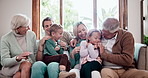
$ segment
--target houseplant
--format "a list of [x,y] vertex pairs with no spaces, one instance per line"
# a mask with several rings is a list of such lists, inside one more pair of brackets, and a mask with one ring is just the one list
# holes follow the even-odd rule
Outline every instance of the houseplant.
[[148,47],[148,36],[144,35],[144,45],[145,43]]

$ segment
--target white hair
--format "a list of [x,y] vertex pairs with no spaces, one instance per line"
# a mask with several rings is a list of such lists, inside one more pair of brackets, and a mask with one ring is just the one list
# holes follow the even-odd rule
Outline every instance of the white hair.
[[15,15],[14,15],[11,21],[11,29],[14,30],[21,26],[26,27],[30,24],[30,19],[25,15],[21,14],[17,14]]
[[119,30],[119,24],[120,24],[118,20],[114,18],[108,18],[104,21],[103,25],[103,29],[109,31],[111,33],[113,33]]

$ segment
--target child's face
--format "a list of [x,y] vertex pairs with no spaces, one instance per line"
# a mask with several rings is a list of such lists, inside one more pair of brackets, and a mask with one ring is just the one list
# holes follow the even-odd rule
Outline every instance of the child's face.
[[81,39],[86,39],[87,29],[83,24],[80,24],[77,29],[77,36]]
[[53,23],[52,21],[44,21],[44,25],[43,29],[45,30],[45,33],[49,35],[50,33],[49,34],[49,29]]
[[56,41],[60,39],[63,35],[63,29],[58,29],[56,33],[55,31],[54,37]]
[[89,37],[88,38],[89,42],[95,45],[98,45],[96,44],[100,43],[100,38],[101,36],[99,32],[93,32],[91,36]]

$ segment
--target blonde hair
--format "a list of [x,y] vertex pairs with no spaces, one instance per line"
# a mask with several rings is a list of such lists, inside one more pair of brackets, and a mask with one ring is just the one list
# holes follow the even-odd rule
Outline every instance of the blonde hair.
[[75,26],[73,28],[73,33],[76,38],[78,38],[77,34],[78,36],[78,31],[77,30],[79,29],[77,29],[80,24],[81,26],[81,24],[85,26],[87,30],[87,28],[85,24],[81,22],[77,22]]
[[14,15],[11,21],[11,29],[14,30],[22,26],[25,27],[27,27],[30,23],[30,19],[25,15],[21,14],[18,14]]
[[119,27],[119,23],[120,24],[118,20],[115,18],[108,18],[104,21],[103,25],[103,29],[109,31],[110,33],[114,33],[114,32],[118,31]]
[[55,24],[53,24],[49,29],[48,31],[50,32],[50,36],[52,36],[52,32],[57,32],[58,29],[63,29],[61,25]]

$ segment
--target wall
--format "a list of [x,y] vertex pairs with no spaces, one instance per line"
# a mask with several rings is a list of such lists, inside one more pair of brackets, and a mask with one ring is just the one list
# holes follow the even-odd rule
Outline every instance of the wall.
[[0,39],[1,37],[1,36],[5,34],[11,30],[10,26],[10,22],[13,15],[20,13],[27,15],[29,18],[32,18],[32,0],[0,0]]
[[141,27],[140,16],[140,0],[127,0],[128,2],[128,28],[130,32],[132,32],[135,39],[135,42],[141,42],[141,29],[140,25]]
[[[17,13],[22,13],[27,15],[27,16],[31,18],[32,16],[32,0],[0,0],[0,37],[4,34],[8,32],[9,30],[10,32],[10,21],[13,15]],[[128,26],[130,32],[132,32],[134,36],[136,42],[141,42],[141,36],[140,31],[141,33],[140,23],[141,25],[140,20],[140,0],[127,0],[128,2],[128,24],[129,28]]]

